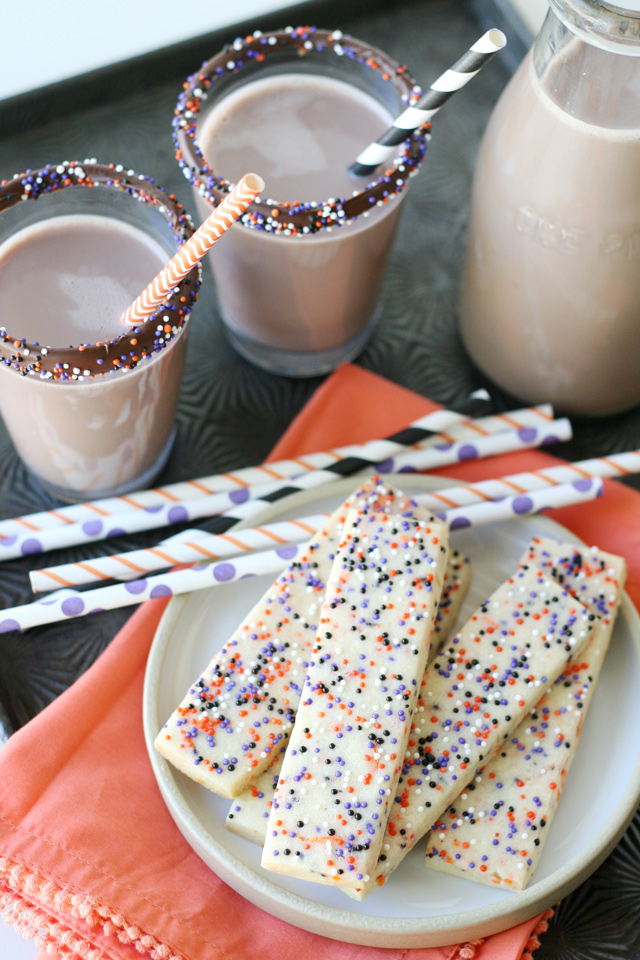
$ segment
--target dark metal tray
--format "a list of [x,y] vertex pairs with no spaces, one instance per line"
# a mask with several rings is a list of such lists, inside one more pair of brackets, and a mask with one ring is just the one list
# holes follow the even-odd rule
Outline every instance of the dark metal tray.
[[[457,333],[455,303],[465,237],[472,170],[479,141],[490,112],[526,43],[526,34],[498,21],[511,34],[511,57],[496,58],[436,119],[425,168],[413,183],[384,285],[384,313],[371,341],[356,363],[434,400],[449,402],[486,383],[465,355]],[[0,178],[49,162],[95,157],[104,162],[119,162],[151,175],[194,212],[189,189],[174,160],[170,133],[172,112],[184,77],[227,41],[247,32],[249,25],[241,25],[38,92],[0,103]],[[211,283],[206,281],[192,321],[194,328],[179,409],[177,442],[161,480],[167,482],[229,470],[261,461],[322,380],[293,380],[258,371],[233,352],[223,333]],[[425,87],[478,37],[478,19],[499,17],[501,0],[422,0],[418,2],[314,0],[251,23],[264,29],[302,22],[340,28],[382,48],[408,66]],[[640,820],[638,816],[614,853],[593,877],[560,906],[536,958],[614,959],[640,954]],[[0,734],[7,737],[67,687],[95,660],[130,614],[127,609],[33,630],[25,635],[5,634],[0,645]],[[575,422],[575,440],[552,450],[572,460],[640,446],[640,418],[637,410],[617,417]],[[0,425],[0,516],[9,517],[54,506],[22,466],[4,429]],[[30,600],[27,559],[3,564],[0,570],[0,602],[4,608]],[[155,543],[157,536],[152,532],[54,554],[51,562],[65,562]],[[491,387],[496,411],[519,404],[501,391]]]

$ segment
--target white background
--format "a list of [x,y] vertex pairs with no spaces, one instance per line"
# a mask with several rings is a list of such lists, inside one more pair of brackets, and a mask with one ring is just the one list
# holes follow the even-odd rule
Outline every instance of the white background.
[[[0,100],[21,93],[181,41],[204,34],[221,27],[289,6],[292,0],[207,0],[193,6],[177,0],[113,0],[108,4],[61,4],[45,0],[31,0],[27,7],[17,1],[1,4],[3,44],[0,59]],[[275,19],[274,26],[287,25]]]
[[517,11],[522,19],[529,28],[533,35],[537,33],[541,25],[548,8],[547,0],[509,0]]
[[[30,0],[26,22],[24,6],[14,0],[2,11],[3,45],[0,60],[0,100],[110,64],[206,33],[229,24],[288,7],[292,0],[243,0],[239,3],[227,0],[208,0],[192,8],[177,0],[113,0],[108,6],[94,3],[62,7],[50,0]],[[537,32],[547,8],[547,0],[510,0],[533,32]],[[275,19],[273,25],[285,26]]]

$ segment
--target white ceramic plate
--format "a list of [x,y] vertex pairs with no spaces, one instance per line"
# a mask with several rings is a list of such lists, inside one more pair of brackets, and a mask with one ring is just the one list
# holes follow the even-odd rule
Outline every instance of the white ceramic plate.
[[[274,578],[262,576],[172,599],[158,628],[149,656],[143,703],[145,737],[155,776],[172,817],[191,846],[224,881],[264,910],[302,928],[348,942],[387,947],[441,946],[495,933],[528,919],[558,901],[588,876],[611,851],[633,815],[640,798],[640,621],[629,599],[625,597],[602,675],[582,732],[579,748],[532,885],[523,893],[513,893],[425,869],[423,844],[418,844],[384,886],[362,903],[352,902],[332,888],[271,874],[260,867],[260,847],[227,831],[223,825],[231,802],[212,794],[170,766],[152,747],[158,731],[195,679]],[[463,619],[512,573],[531,536],[544,535],[580,543],[569,531],[545,517],[536,516],[454,533],[452,543],[472,557],[473,583],[462,612]],[[353,479],[335,483],[331,496],[318,497],[317,491],[299,494],[266,509],[254,523],[332,510],[355,488]],[[410,494],[444,486],[441,478],[405,475],[392,481]]]

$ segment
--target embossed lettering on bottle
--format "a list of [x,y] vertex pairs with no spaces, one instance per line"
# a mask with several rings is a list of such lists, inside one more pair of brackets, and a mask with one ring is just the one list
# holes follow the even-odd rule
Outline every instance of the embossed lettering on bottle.
[[572,255],[580,252],[583,248],[587,238],[586,231],[577,227],[568,227],[538,215],[531,206],[520,206],[517,212],[516,221],[516,230],[521,233],[546,247],[554,249],[560,253]]

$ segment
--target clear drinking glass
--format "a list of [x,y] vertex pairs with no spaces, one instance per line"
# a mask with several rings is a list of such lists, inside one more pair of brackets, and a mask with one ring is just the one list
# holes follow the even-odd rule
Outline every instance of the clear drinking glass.
[[[20,305],[0,319],[0,411],[20,457],[45,489],[64,500],[78,500],[119,494],[148,485],[161,470],[169,455],[175,432],[174,423],[186,350],[188,321],[200,284],[200,268],[194,268],[155,315],[135,328],[119,329],[116,316],[112,336],[99,342],[67,345],[53,327],[39,331],[38,317],[29,316],[29,284],[24,282],[24,316]],[[194,230],[183,208],[146,177],[113,165],[100,165],[93,162],[56,164],[24,174],[0,186],[0,246],[34,225],[57,229],[64,217],[83,215],[106,217],[135,228],[151,240],[166,263]],[[25,330],[38,329],[39,336],[24,336]]]
[[[380,313],[380,287],[408,181],[424,159],[427,135],[419,129],[398,148],[398,157],[371,180],[353,179],[347,195],[297,203],[270,197],[268,177],[251,158],[251,167],[265,179],[267,193],[231,231],[209,262],[214,276],[220,311],[232,343],[247,358],[270,371],[302,377],[324,373],[361,352]],[[192,182],[200,217],[204,218],[230,187],[224,170],[214,171],[206,160],[199,137],[212,110],[242,86],[265,77],[286,77],[294,88],[300,77],[319,76],[339,80],[369,95],[388,110],[375,136],[382,134],[391,120],[421,96],[421,91],[407,71],[377,49],[336,31],[301,28],[262,34],[258,32],[223,49],[188,80],[178,102],[173,126],[178,160],[186,177]],[[336,123],[349,124],[349,117],[336,118]],[[358,145],[351,162],[367,142]]]
[[551,8],[533,47],[498,101],[482,142],[475,172],[467,253],[460,300],[460,327],[464,342],[477,365],[497,383],[526,402],[550,401],[566,412],[591,415],[619,411],[640,402],[640,12],[609,3],[586,0],[551,0]]

